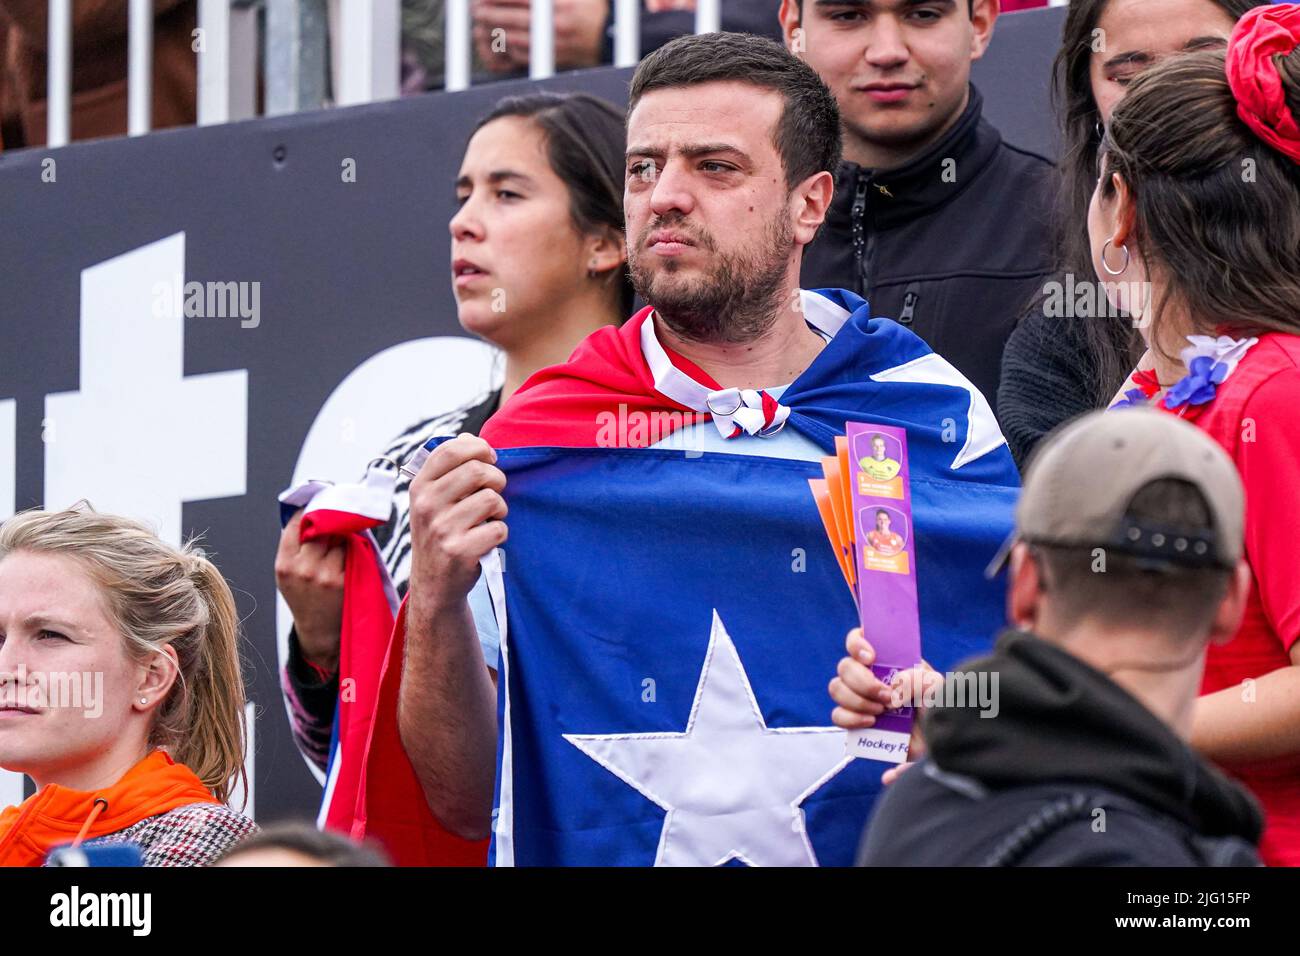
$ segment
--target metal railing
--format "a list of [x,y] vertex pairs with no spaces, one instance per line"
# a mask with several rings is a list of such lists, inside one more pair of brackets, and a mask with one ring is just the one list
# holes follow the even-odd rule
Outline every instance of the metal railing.
[[[347,105],[394,98],[399,90],[401,41],[400,0],[198,0],[198,24],[193,44],[197,57],[197,119],[202,126],[255,116],[260,39],[265,41],[262,62],[266,114],[273,115],[324,106],[332,84],[334,104]],[[69,142],[72,77],[72,0],[49,0],[47,103],[47,145],[60,146]],[[128,0],[128,135],[148,133],[152,126],[153,0]],[[470,0],[447,0],[445,8],[445,90],[462,90],[470,87],[473,60]],[[554,0],[532,0],[530,18],[529,78],[542,79],[555,74]],[[615,66],[632,66],[640,59],[640,0],[612,0]],[[720,29],[721,0],[696,0],[696,33]],[[259,37],[259,13],[265,11],[265,38]]]
[[[197,115],[200,126],[255,116],[259,53],[259,11],[265,9],[265,53],[263,61],[266,113],[272,115],[323,106],[331,77],[336,105],[350,105],[397,97],[400,73],[400,0],[198,0],[198,24],[193,43],[197,57]],[[48,110],[47,142],[51,147],[65,145],[70,139],[72,48],[72,0],[49,0],[47,100]],[[128,52],[128,134],[136,136],[151,130],[153,45],[153,0],[130,0]],[[447,0],[445,11],[445,90],[462,90],[470,87],[473,60],[470,0]],[[542,79],[555,74],[554,0],[532,0],[530,18],[529,78]],[[612,0],[615,66],[632,66],[640,59],[640,0]],[[696,0],[696,33],[720,30],[721,0]],[[332,78],[328,52],[333,54]]]
[[229,0],[199,0],[197,65],[198,87],[197,117],[200,126],[255,116],[258,37],[257,7],[250,3],[233,3]]
[[[333,103],[347,105],[395,98],[399,90],[401,39],[400,0],[198,0],[198,28],[193,41],[197,57],[197,115],[200,126],[255,116],[259,52],[259,12],[265,10],[265,55],[263,59],[266,112],[271,115],[324,106],[332,79]],[[72,56],[72,0],[49,0],[47,97],[48,101],[47,144],[58,147],[69,142]],[[151,129],[153,37],[153,0],[129,0],[128,134],[139,135]],[[470,87],[473,61],[470,0],[447,0],[445,7],[445,90],[462,90]],[[529,78],[542,79],[555,74],[554,0],[531,0]],[[639,61],[641,0],[612,0],[614,65],[625,68]],[[721,28],[721,0],[696,0],[695,33],[714,32]],[[1048,0],[1050,6],[1065,6],[1069,0]]]

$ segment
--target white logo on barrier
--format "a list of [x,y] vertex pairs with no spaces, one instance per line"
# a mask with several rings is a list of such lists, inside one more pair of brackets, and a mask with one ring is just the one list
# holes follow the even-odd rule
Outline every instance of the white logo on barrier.
[[256,722],[258,707],[253,701],[247,701],[244,710],[244,723],[246,750],[244,765],[247,783],[246,790],[243,780],[237,780],[231,792],[230,805],[255,820]]
[[246,494],[247,371],[239,370],[184,376],[183,319],[178,313],[155,317],[153,286],[184,271],[184,232],[176,234],[83,270],[81,279],[80,354],[80,390],[46,396],[46,419],[54,425],[53,439],[45,444],[45,505],[63,508],[85,497],[99,510],[130,515],[153,523],[162,539],[179,544],[183,502]]
[[[481,341],[459,336],[443,336],[411,340],[381,351],[358,366],[335,388],[318,413],[304,441],[289,486],[315,478],[336,481],[359,481],[368,462],[386,449],[393,439],[421,420],[456,409],[499,385],[500,374],[493,373],[495,350]],[[285,663],[292,619],[285,601],[277,592],[277,635],[280,667]],[[312,773],[324,784],[324,774],[308,761]]]

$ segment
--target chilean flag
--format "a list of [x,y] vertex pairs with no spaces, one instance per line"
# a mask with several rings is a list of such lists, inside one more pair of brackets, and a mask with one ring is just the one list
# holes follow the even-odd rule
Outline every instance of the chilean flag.
[[[363,482],[338,484],[310,480],[280,494],[281,526],[287,524],[297,510],[304,509],[299,535],[304,542],[332,536],[346,541],[344,597],[339,666],[340,697],[337,706],[318,826],[361,839],[369,836],[383,845],[390,858],[400,865],[483,865],[486,843],[463,841],[442,830],[424,803],[422,790],[397,737],[395,711],[377,711],[382,680],[392,682],[395,695],[401,657],[389,667],[391,641],[397,610],[396,592],[371,530],[385,523],[391,510],[396,473],[391,469],[369,469]],[[383,760],[382,786],[367,788],[367,753]],[[415,819],[409,821],[385,809],[394,800]]]
[[[816,360],[775,401],[749,401],[755,420],[732,442],[742,412],[718,412],[715,399],[729,391],[658,342],[649,310],[589,337],[567,363],[535,374],[482,431],[507,475],[510,532],[503,575],[487,576],[500,629],[498,774],[492,858],[497,865],[850,864],[885,766],[845,756],[843,732],[830,726],[827,686],[857,615],[806,485],[851,420],[906,428],[910,460],[924,654],[940,670],[987,648],[1003,620],[1001,593],[981,572],[1010,530],[1019,478],[987,402],[958,372],[903,326],[871,317],[866,302],[842,290],[802,292],[804,318],[830,340]],[[716,428],[728,451],[683,453],[664,444],[664,432]],[[762,433],[786,439],[784,455],[767,454]],[[659,428],[635,427],[654,415]],[[372,756],[370,786],[379,779]],[[378,710],[395,708],[395,693]]]

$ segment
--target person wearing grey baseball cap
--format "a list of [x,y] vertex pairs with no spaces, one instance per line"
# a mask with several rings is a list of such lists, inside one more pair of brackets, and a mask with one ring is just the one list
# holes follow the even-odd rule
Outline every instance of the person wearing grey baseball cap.
[[[1058,432],[1051,447],[1032,460],[1017,508],[1015,529],[985,573],[992,578],[1006,566],[1016,543],[1121,554],[1150,569],[1199,568],[1232,571],[1242,559],[1244,500],[1240,479],[1231,461],[1208,437],[1191,427],[1170,429],[1160,414],[1131,414],[1123,416],[1088,415]],[[1209,522],[1184,526],[1181,531],[1161,523],[1127,515],[1134,496],[1155,480],[1183,480],[1201,491]]]
[[[1195,752],[1189,743],[1207,644],[1231,638],[1239,626],[1251,582],[1243,554],[1243,489],[1232,462],[1213,439],[1186,422],[1149,410],[1083,415],[1045,440],[1028,467],[1014,534],[988,572],[1008,571],[1008,630],[1001,635],[993,653],[926,687],[925,701],[909,690],[908,702],[920,704],[922,741],[909,756],[920,760],[895,778],[870,822],[859,857],[862,865],[1256,865],[1263,816],[1252,796]],[[834,719],[842,726],[860,726],[876,708],[849,696],[860,661],[842,661]],[[962,686],[980,688],[978,695],[953,693]]]

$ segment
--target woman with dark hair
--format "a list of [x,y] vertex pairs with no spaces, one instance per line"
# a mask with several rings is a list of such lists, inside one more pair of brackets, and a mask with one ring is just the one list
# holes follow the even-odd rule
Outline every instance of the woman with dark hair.
[[[622,205],[625,141],[623,112],[594,95],[542,93],[504,99],[479,121],[469,141],[455,184],[459,208],[451,220],[451,275],[461,326],[502,349],[503,384],[468,404],[414,424],[391,442],[383,456],[401,464],[432,437],[477,431],[531,374],[546,366],[562,363],[585,337],[602,326],[619,324],[631,313],[634,294],[627,274]],[[342,621],[345,543],[299,542],[300,511],[283,531],[276,559],[277,584],[294,617],[283,686],[289,701],[295,738],[306,757],[323,770],[326,766],[338,689],[337,669]],[[395,491],[393,516],[375,535],[399,596],[405,596],[410,570],[409,477],[401,475]]]
[[1267,819],[1260,854],[1268,864],[1300,865],[1300,549],[1296,543],[1300,520],[1300,264],[1300,4],[1280,4],[1249,11],[1238,24],[1226,51],[1193,53],[1173,58],[1138,77],[1111,118],[1101,150],[1100,171],[1088,217],[1092,259],[1115,305],[1136,317],[1149,351],[1120,404],[1149,404],[1192,421],[1222,444],[1238,467],[1246,493],[1246,555],[1254,578],[1243,622],[1230,642],[1209,648],[1191,739],[1195,748],[1241,778],[1263,802]]
[[1044,289],[1010,337],[1004,353],[998,397],[998,417],[1015,459],[1022,468],[1037,441],[1061,422],[1087,411],[1107,406],[1143,351],[1130,319],[1104,307],[1104,296],[1073,294],[1093,284],[1086,226],[1087,208],[1097,177],[1097,153],[1101,132],[1131,81],[1145,68],[1174,53],[1223,46],[1236,21],[1260,0],[1072,0],[1063,30],[1062,45],[1054,61],[1053,97],[1062,135],[1061,190],[1057,214],[1058,274]]

